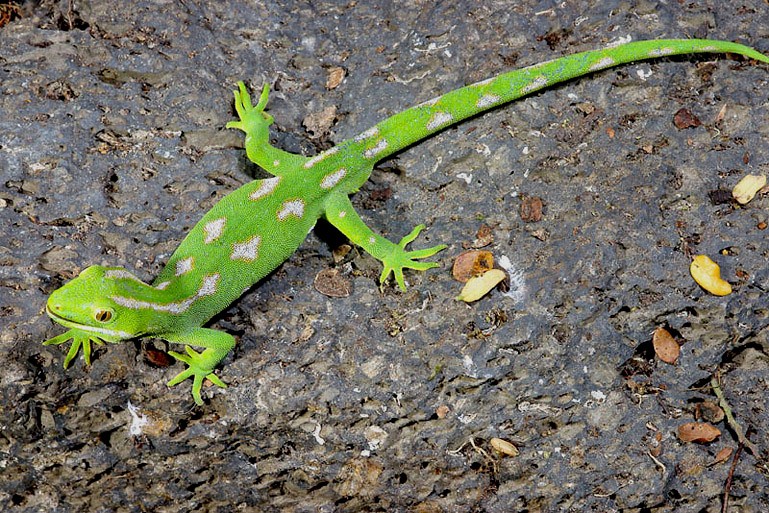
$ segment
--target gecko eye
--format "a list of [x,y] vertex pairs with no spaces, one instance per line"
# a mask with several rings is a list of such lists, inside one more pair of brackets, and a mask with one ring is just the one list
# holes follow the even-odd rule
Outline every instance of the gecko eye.
[[99,322],[105,323],[111,320],[113,315],[112,310],[108,309],[97,309],[94,314],[94,319]]

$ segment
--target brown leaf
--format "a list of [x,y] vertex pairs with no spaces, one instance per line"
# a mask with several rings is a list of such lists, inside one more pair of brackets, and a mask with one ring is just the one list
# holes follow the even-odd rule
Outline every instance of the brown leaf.
[[685,108],[680,108],[674,115],[674,125],[679,129],[684,129],[694,127],[701,126],[701,122],[689,109]]
[[721,434],[720,430],[708,423],[694,422],[679,425],[678,432],[678,436],[681,441],[686,442],[706,443],[714,440],[720,436]]
[[543,203],[542,199],[539,197],[533,196],[535,197],[527,197],[523,199],[520,209],[520,213],[521,219],[525,222],[538,222],[542,219]]
[[494,259],[492,253],[488,251],[478,250],[469,250],[458,255],[453,264],[452,273],[454,279],[460,282],[465,283],[474,276],[478,276],[493,268],[494,264]]
[[174,360],[171,356],[164,352],[153,348],[149,348],[145,351],[145,355],[149,363],[154,366],[163,368],[169,366],[173,364]]
[[695,418],[699,419],[700,418],[708,422],[713,423],[721,422],[724,418],[724,411],[716,404],[711,401],[704,401],[696,405],[695,412]]
[[671,334],[664,327],[659,327],[654,331],[652,340],[655,353],[660,360],[671,365],[676,363],[680,354],[680,347]]
[[731,447],[725,447],[719,451],[716,455],[713,461],[710,465],[714,465],[722,463],[726,461],[732,456],[733,450]]

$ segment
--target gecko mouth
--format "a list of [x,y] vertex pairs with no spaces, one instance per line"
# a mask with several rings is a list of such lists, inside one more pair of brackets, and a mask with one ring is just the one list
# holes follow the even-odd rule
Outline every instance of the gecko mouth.
[[67,318],[59,314],[47,304],[45,308],[46,313],[51,319],[60,324],[68,328],[78,329],[84,331],[96,333],[100,333],[102,331],[100,329],[87,325],[82,324]]
[[75,323],[64,317],[55,312],[48,304],[46,304],[45,311],[47,315],[55,321],[67,325],[69,328],[69,325],[75,325],[80,326]]
[[97,338],[107,342],[117,342],[133,338],[139,335],[123,331],[97,327],[79,323],[66,318],[58,314],[47,304],[45,310],[50,318],[57,323],[67,328],[73,329],[88,333]]

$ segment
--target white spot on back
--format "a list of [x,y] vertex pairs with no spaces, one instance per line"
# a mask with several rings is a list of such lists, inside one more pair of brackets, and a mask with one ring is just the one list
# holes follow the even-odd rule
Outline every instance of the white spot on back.
[[431,118],[428,122],[426,126],[428,130],[434,130],[442,127],[452,122],[453,118],[451,114],[444,112],[436,112]]
[[373,148],[368,149],[363,152],[364,157],[371,158],[384,151],[388,146],[388,142],[384,139],[380,139],[377,143]]
[[171,281],[164,281],[154,287],[155,289],[160,290],[165,290],[171,283]]
[[203,228],[205,237],[204,238],[204,243],[209,244],[215,241],[222,235],[226,221],[226,218],[221,218],[208,222]]
[[312,157],[304,163],[303,167],[306,169],[309,169],[319,162],[331,155],[335,154],[339,151],[339,147],[333,147],[313,157]]
[[669,55],[675,53],[673,49],[668,47],[663,47],[661,48],[657,48],[653,49],[648,52],[648,55],[653,57],[657,57]]
[[255,201],[260,199],[272,193],[275,189],[279,183],[281,179],[280,177],[270,178],[261,180],[258,188],[251,193],[249,197],[250,199]]
[[372,245],[376,243],[376,238],[374,236],[370,236],[368,241],[370,242],[368,243]]
[[195,298],[198,298],[215,294],[217,285],[220,276],[221,275],[217,274],[205,276],[201,287],[196,294]]
[[481,87],[485,86],[493,81],[495,77],[491,77],[486,79],[485,79],[474,84],[472,84],[476,87]]
[[590,66],[588,71],[596,71],[610,67],[615,64],[615,60],[610,57],[604,57]]
[[346,168],[341,168],[336,171],[325,176],[321,182],[319,186],[323,189],[330,189],[337,185],[346,174]]
[[417,105],[417,107],[421,107],[430,106],[430,107],[434,106],[441,100],[443,96],[438,96]]
[[532,92],[541,88],[545,87],[548,83],[547,77],[543,75],[539,75],[527,85],[522,89],[522,93],[526,94]]
[[341,211],[338,213],[338,217],[340,218],[344,218],[346,215],[346,211]]
[[371,128],[354,137],[354,141],[359,142],[363,141],[367,139],[375,137],[379,135],[379,130],[377,126]]
[[287,217],[292,216],[299,218],[303,217],[304,211],[304,201],[300,199],[291,199],[293,200],[288,200],[283,203],[281,209],[277,214],[278,219],[282,221],[286,219]]
[[105,279],[126,279],[140,283],[144,284],[144,282],[134,275],[128,271],[124,269],[117,269],[105,271],[104,276]]
[[261,241],[261,237],[257,235],[243,242],[233,244],[233,250],[230,257],[233,260],[244,260],[250,262],[255,260],[258,256],[258,251]]
[[180,276],[189,272],[192,271],[193,267],[194,261],[193,257],[187,257],[189,258],[182,259],[176,262],[175,271],[175,276]]
[[496,95],[490,94],[484,94],[476,103],[476,108],[484,108],[492,106],[500,101],[500,97]]

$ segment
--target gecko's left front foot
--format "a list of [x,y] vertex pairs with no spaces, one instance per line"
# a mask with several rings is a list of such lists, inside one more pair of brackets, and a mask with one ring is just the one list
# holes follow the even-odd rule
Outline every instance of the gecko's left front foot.
[[105,344],[102,340],[90,332],[73,328],[64,333],[43,342],[44,346],[56,345],[60,345],[72,340],[71,346],[64,360],[63,366],[66,370],[70,363],[77,355],[82,345],[84,358],[87,366],[91,364],[91,343],[101,345]]
[[[207,353],[210,349],[205,350],[203,353],[198,353],[189,346],[185,346],[187,355],[171,351],[168,353],[173,357],[189,365],[188,369],[181,372],[168,382],[167,386],[173,386],[193,376],[192,394],[196,404],[202,405],[201,390],[204,378],[216,385],[223,388],[227,388],[226,384],[214,374],[213,368],[216,364],[211,365],[212,358],[208,357]],[[217,358],[215,362],[220,361]]]
[[419,234],[425,227],[425,225],[418,225],[407,235],[402,238],[390,255],[381,259],[384,267],[380,279],[380,286],[382,286],[392,272],[398,285],[402,292],[406,290],[403,269],[407,268],[422,271],[440,266],[435,262],[417,262],[417,260],[429,257],[441,251],[447,247],[446,245],[439,245],[420,250],[410,251],[405,251],[405,246],[417,238]]
[[273,117],[264,111],[269,97],[269,87],[266,83],[262,89],[257,105],[252,104],[251,98],[245,85],[242,81],[237,82],[238,90],[233,91],[235,108],[239,119],[236,121],[231,121],[226,124],[226,128],[233,128],[241,130],[248,135],[262,139],[269,137],[268,128],[274,121]]

